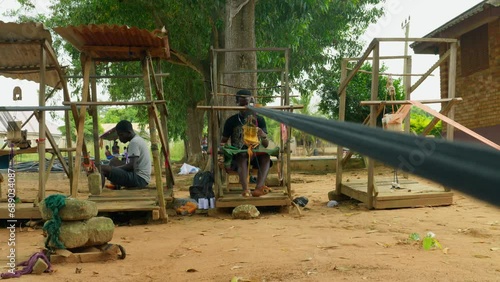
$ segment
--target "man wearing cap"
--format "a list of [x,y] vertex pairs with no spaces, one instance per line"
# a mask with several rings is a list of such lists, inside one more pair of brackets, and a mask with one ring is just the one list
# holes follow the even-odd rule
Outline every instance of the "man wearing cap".
[[[225,123],[222,135],[221,144],[223,146],[231,139],[231,146],[241,149],[248,149],[244,142],[243,127],[247,123],[248,119],[253,118],[257,131],[257,135],[260,140],[260,145],[267,149],[269,143],[267,136],[267,131],[265,119],[258,115],[252,115],[251,111],[245,109],[228,118]],[[250,164],[254,167],[258,168],[257,182],[256,187],[251,194],[248,188],[248,152],[234,154],[231,166],[232,169],[238,172],[240,182],[243,189],[243,196],[247,197],[251,195],[257,197],[267,194],[270,189],[264,184],[271,164],[270,157],[268,153],[257,154],[252,157]],[[246,89],[241,89],[236,94],[236,103],[240,106],[247,106],[253,98],[250,91]]]
[[110,161],[110,165],[105,165],[101,166],[102,182],[104,188],[106,178],[112,183],[117,186],[124,187],[135,187],[140,188],[145,187],[149,184],[151,175],[151,163],[150,152],[147,143],[139,135],[135,134],[131,123],[127,120],[123,120],[118,122],[115,128],[120,141],[120,142],[125,143],[130,142],[127,148],[128,161],[124,162],[115,157]]

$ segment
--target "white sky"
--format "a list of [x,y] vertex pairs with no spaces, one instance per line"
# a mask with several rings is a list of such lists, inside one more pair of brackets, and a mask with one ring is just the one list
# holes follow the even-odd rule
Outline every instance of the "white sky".
[[[410,16],[410,37],[422,37],[480,2],[482,0],[386,0],[385,6],[387,11],[385,16],[380,19],[377,24],[370,26],[363,39],[368,43],[375,37],[404,37],[404,31],[401,27],[401,23]],[[38,102],[38,84],[30,82],[17,80],[0,77],[0,86],[2,99],[1,106],[36,106]],[[412,95],[412,99],[439,99],[439,68],[423,84],[418,87]],[[415,55],[412,59],[412,73],[425,73],[439,56],[427,55]],[[380,55],[404,55],[404,43],[381,43]],[[19,7],[16,0],[0,0],[0,20],[7,22],[12,20],[2,15],[8,10]],[[403,60],[391,60],[383,62],[389,67],[388,73],[402,73],[403,67]],[[23,91],[23,101],[12,101],[12,89],[16,86],[20,86]],[[46,11],[46,1],[39,0],[35,1],[37,11]],[[412,84],[416,82],[419,77],[412,77]],[[413,55],[412,49],[409,47],[409,54]],[[439,109],[439,105],[433,105],[434,108]],[[63,121],[56,121],[60,125]]]

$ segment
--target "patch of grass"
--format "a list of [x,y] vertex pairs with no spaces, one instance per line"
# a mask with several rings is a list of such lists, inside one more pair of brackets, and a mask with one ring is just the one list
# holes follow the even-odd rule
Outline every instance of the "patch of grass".
[[178,140],[178,141],[171,142],[169,146],[170,146],[170,160],[174,162],[179,161],[184,157],[184,153],[185,149],[184,147],[184,143],[182,140]]

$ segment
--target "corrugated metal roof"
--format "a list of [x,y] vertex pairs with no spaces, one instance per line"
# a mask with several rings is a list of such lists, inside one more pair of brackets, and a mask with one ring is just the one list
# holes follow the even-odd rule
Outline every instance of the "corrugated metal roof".
[[78,51],[88,53],[94,60],[103,61],[136,61],[141,59],[146,51],[149,51],[152,57],[164,59],[170,59],[170,54],[167,33],[157,32],[152,32],[147,30],[134,27],[111,25],[91,25],[71,26],[54,28],[54,31],[61,35],[67,41],[73,45]]
[[[7,23],[0,21],[0,75],[15,79],[20,79],[32,81],[40,83],[40,77],[39,72],[40,68],[41,48],[41,43],[45,41],[47,42],[46,46],[51,49],[52,39],[49,31],[40,23]],[[60,79],[56,70],[54,69],[58,62],[51,57],[47,56],[45,81],[47,85],[54,87],[57,85]]]

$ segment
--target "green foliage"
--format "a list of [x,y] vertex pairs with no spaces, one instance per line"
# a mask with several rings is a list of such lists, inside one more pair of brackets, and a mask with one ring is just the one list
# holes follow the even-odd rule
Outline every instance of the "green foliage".
[[[364,64],[361,68],[364,72],[358,72],[349,83],[346,92],[346,105],[345,120],[353,122],[362,123],[370,112],[370,107],[360,105],[361,101],[371,100],[371,73],[365,73],[373,71],[371,64]],[[318,93],[322,99],[319,105],[320,111],[332,119],[338,119],[340,101],[340,97],[337,91],[340,85],[340,79],[334,77],[319,88]],[[386,87],[388,77],[379,75],[378,100],[390,100]],[[396,92],[395,99],[400,100],[404,98],[404,92],[401,79],[397,79],[392,82]],[[386,106],[386,112],[392,111],[392,107]],[[380,69],[382,73],[386,69],[383,65]],[[381,116],[376,121],[380,123]],[[353,67],[352,65],[347,67]]]
[[[51,0],[49,7],[51,14],[47,16],[40,15],[33,20],[41,20],[49,28],[60,26],[90,24],[126,25],[151,30],[165,26],[168,32],[170,46],[176,55],[171,59],[172,64],[162,64],[162,71],[170,73],[170,77],[162,81],[169,111],[169,138],[186,138],[187,127],[192,120],[188,119],[186,109],[209,103],[211,87],[210,82],[210,47],[223,48],[225,21],[225,0],[198,0],[176,1],[159,0],[155,1],[133,0],[116,1],[112,0]],[[363,44],[358,40],[369,24],[376,21],[384,12],[377,4],[384,0],[281,0],[279,1],[257,1],[255,15],[256,47],[290,47],[291,51],[289,64],[290,82],[305,96],[332,80],[338,80],[339,75],[340,57],[359,55]],[[140,79],[122,79],[105,82],[112,101],[127,100],[144,100],[143,83]],[[96,73],[117,74],[140,74],[140,66],[136,63],[121,63],[97,65]],[[73,67],[68,70],[68,74],[81,74],[79,53],[69,44],[57,37],[53,45],[59,53],[69,54]],[[280,52],[259,52],[258,57],[259,68],[266,69],[284,67],[285,61]],[[260,91],[258,95],[270,95],[280,89],[281,79],[279,72],[258,76],[260,87],[270,87]],[[81,93],[79,82],[72,81],[76,95]],[[138,118],[146,119],[145,111],[138,111]],[[22,0],[24,7],[30,7],[32,1]]]
[[175,141],[170,143],[169,148],[170,146],[170,159],[173,161],[179,161],[183,159],[184,155],[185,148],[184,147],[184,142],[179,140],[180,141]]
[[101,112],[102,117],[100,118],[100,122],[103,123],[117,123],[122,120],[127,120],[131,122],[138,122],[137,120],[138,113],[139,115],[140,110],[148,112],[147,111],[145,107],[126,107],[124,108],[110,108],[104,109],[102,113]]
[[[84,122],[84,139],[86,143],[91,142],[93,142],[93,124],[92,119],[88,114]],[[75,123],[72,116],[70,114],[70,124],[69,124],[71,139],[76,142],[77,136],[77,132],[76,128]],[[59,130],[63,135],[66,134],[66,129],[68,125],[64,125],[57,128],[59,129]],[[98,130],[98,134],[102,134],[104,131],[103,127],[99,125]]]
[[[433,116],[422,110],[418,108],[413,107],[410,114],[410,130],[416,134],[421,134],[423,131],[432,120]],[[433,135],[436,137],[442,137],[442,123],[443,122],[439,121],[438,122],[434,128],[432,129],[428,135]]]

